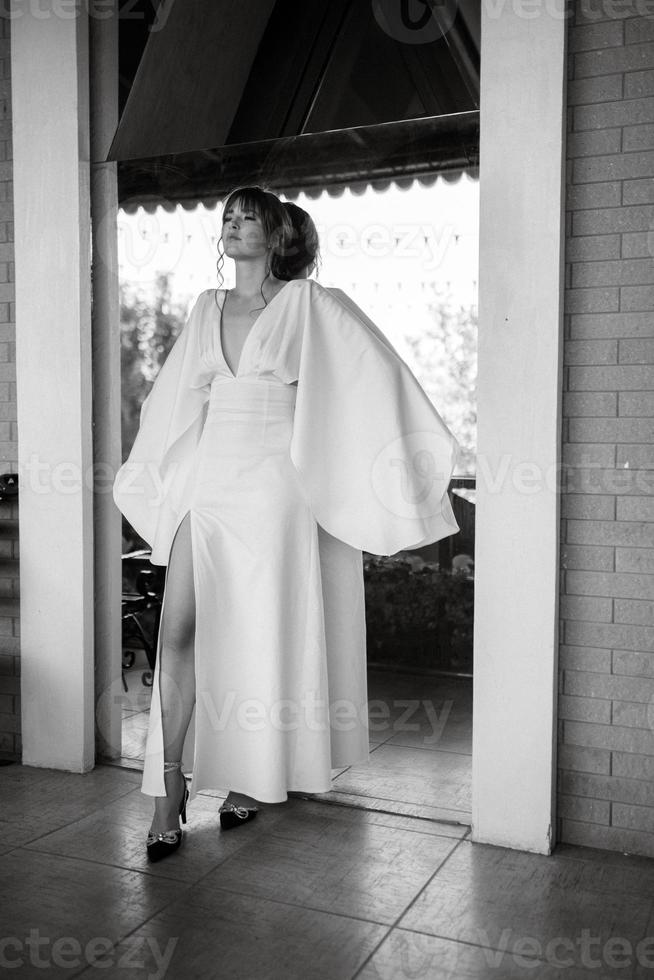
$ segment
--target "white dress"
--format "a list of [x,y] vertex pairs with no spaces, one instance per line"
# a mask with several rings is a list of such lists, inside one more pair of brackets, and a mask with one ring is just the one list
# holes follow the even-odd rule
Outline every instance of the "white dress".
[[[331,788],[331,769],[366,760],[368,749],[364,603],[361,550],[383,555],[432,542],[458,530],[446,492],[455,459],[457,444],[405,364],[379,332],[345,296],[342,301],[310,279],[288,282],[261,313],[247,336],[235,375],[224,360],[219,332],[222,291],[202,292],[143,406],[139,432],[131,452],[116,477],[113,496],[122,512],[152,548],[152,563],[167,564],[175,531],[186,514],[190,514],[196,617],[195,649],[196,705],[184,754],[185,769],[193,769],[192,795],[203,789],[234,790],[264,802],[282,802],[289,791],[324,792]],[[159,669],[167,654],[158,647],[142,788],[148,795],[164,795]]]

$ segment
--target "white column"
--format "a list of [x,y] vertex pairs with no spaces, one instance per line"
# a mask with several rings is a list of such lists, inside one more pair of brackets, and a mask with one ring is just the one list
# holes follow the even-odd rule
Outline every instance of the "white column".
[[88,61],[88,20],[84,4],[74,10],[53,0],[40,0],[37,11],[24,4],[13,6],[11,27],[16,281],[17,396],[20,491],[20,557],[23,763],[82,772],[94,765],[93,684],[93,543],[89,156]]
[[95,550],[95,686],[97,753],[104,758],[119,757],[121,750],[121,706],[124,696],[121,679],[121,516],[113,501],[111,490],[113,478],[121,463],[121,403],[120,320],[117,247],[117,164],[105,162],[118,123],[118,19],[117,0],[103,4],[103,17],[90,17],[91,105],[91,197],[93,240],[93,393],[94,461],[96,467],[94,528]]
[[482,5],[480,180],[480,242],[478,434],[479,460],[476,535],[476,588],[473,741],[473,840],[548,854],[553,844],[555,778],[559,516],[555,472],[559,461],[563,274],[564,115],[566,66],[564,0],[552,0],[546,5]]

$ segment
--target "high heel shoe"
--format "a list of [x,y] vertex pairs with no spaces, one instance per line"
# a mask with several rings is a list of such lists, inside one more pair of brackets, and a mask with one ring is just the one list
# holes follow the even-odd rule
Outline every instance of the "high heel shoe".
[[[147,836],[146,847],[148,857],[151,862],[156,862],[168,856],[178,850],[182,842],[183,831],[179,828],[157,834],[150,831]],[[186,824],[186,807],[189,796],[189,792],[185,776],[184,779],[184,788],[179,807],[179,812],[183,824]],[[181,771],[181,762],[164,762],[164,773],[172,772],[177,770]]]
[[223,830],[233,829],[246,823],[255,818],[258,812],[258,807],[249,807],[239,806],[233,803],[224,803],[219,810],[220,825]]

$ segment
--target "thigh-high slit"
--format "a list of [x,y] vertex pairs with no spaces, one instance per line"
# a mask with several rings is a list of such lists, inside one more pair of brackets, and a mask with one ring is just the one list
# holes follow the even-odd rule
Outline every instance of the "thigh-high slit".
[[191,718],[195,697],[195,588],[194,581],[191,513],[187,512],[176,529],[165,579],[166,600],[163,604],[160,622],[157,682],[162,711],[162,737],[166,761],[181,761],[184,741]]

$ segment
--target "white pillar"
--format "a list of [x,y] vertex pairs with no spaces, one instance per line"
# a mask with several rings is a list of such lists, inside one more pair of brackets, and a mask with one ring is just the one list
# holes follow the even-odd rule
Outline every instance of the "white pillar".
[[121,703],[123,699],[121,676],[122,637],[120,616],[122,585],[121,562],[121,516],[113,501],[111,490],[113,479],[121,463],[121,396],[120,325],[117,242],[117,164],[105,162],[118,122],[118,19],[117,0],[103,4],[103,17],[90,17],[91,135],[91,196],[93,243],[93,393],[94,461],[96,467],[94,531],[95,547],[95,683],[97,754],[102,757],[113,758],[121,754]]
[[88,63],[88,18],[82,3],[74,12],[53,0],[40,0],[38,13],[22,3],[13,7],[11,28],[14,167],[18,437],[19,452],[22,717],[23,763],[82,772],[94,767],[93,682],[93,549],[89,150]]
[[520,6],[482,4],[480,179],[480,241],[478,433],[479,456],[476,534],[476,596],[473,728],[473,840],[548,854],[553,844],[555,781],[559,513],[555,474],[559,461],[563,274],[564,117],[566,65],[564,0],[554,0],[526,11]]

